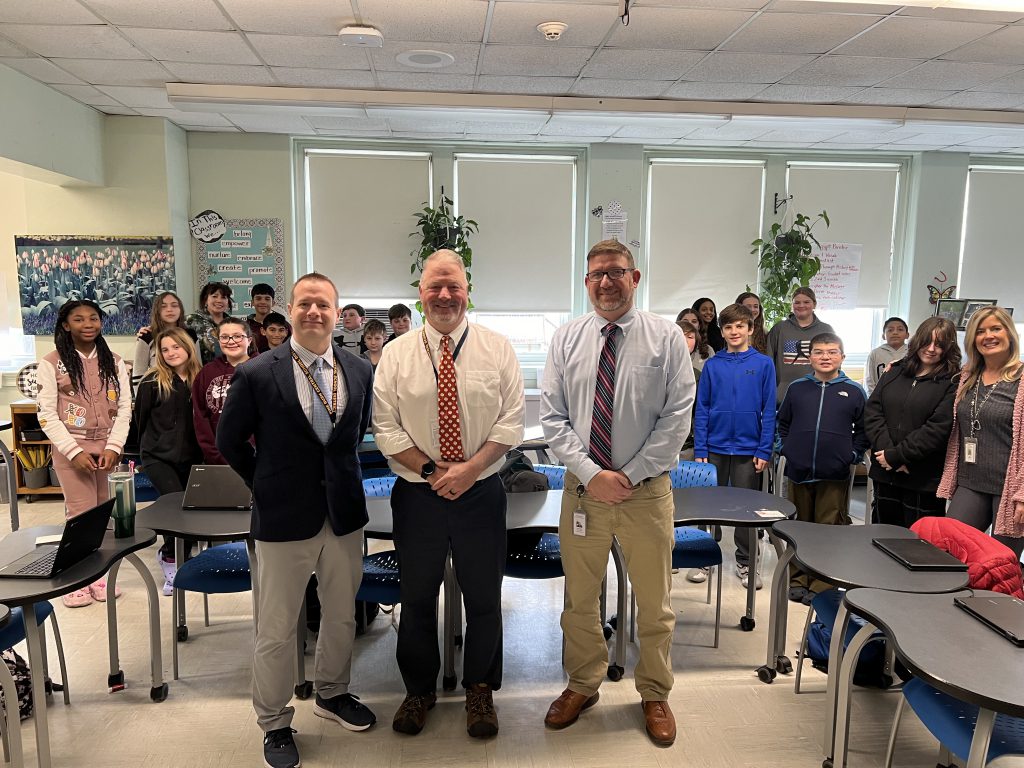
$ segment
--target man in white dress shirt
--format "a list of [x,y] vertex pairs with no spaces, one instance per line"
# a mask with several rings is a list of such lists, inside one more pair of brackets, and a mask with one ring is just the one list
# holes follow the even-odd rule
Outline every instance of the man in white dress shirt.
[[437,601],[449,548],[466,607],[463,685],[466,689],[467,729],[472,737],[490,737],[499,729],[491,693],[502,681],[501,585],[506,555],[505,492],[497,474],[506,451],[522,442],[524,405],[522,374],[514,352],[506,337],[467,321],[468,283],[461,256],[444,249],[427,258],[418,289],[426,320],[420,332],[400,335],[384,348],[375,376],[373,424],[377,444],[398,476],[391,496],[395,545],[400,566],[402,618],[399,628],[396,658],[408,693],[393,720],[393,730],[412,735],[419,733],[436,701],[436,685],[441,663],[437,635]]

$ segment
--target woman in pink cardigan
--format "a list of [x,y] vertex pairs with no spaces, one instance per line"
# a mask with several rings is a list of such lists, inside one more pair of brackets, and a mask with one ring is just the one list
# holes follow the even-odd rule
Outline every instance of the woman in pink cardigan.
[[954,418],[942,479],[937,491],[939,497],[950,499],[947,515],[983,531],[992,525],[994,537],[1011,548],[1018,558],[1024,550],[1024,387],[1020,386],[1022,369],[1019,338],[1011,317],[1001,307],[986,307],[973,314],[966,329],[967,363],[963,370],[955,401]]

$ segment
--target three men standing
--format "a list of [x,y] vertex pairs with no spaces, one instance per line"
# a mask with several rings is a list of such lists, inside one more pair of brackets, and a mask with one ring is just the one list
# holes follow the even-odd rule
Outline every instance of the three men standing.
[[569,686],[549,707],[544,724],[555,729],[567,727],[599,699],[598,689],[607,669],[607,649],[599,619],[599,596],[613,539],[619,540],[637,601],[640,654],[634,680],[641,697],[648,735],[657,745],[672,745],[677,731],[667,699],[673,684],[670,653],[675,618],[670,599],[674,508],[668,471],[676,466],[684,437],[688,435],[695,392],[694,377],[684,337],[670,321],[634,308],[634,296],[640,277],[630,250],[614,239],[593,245],[587,257],[586,285],[594,312],[558,328],[550,346],[542,389],[541,422],[548,445],[566,467],[559,533],[565,580],[565,606],[561,620],[565,644],[564,661]]

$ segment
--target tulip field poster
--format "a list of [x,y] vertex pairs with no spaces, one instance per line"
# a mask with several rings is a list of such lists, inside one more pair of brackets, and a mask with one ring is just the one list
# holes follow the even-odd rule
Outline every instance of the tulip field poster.
[[58,310],[66,301],[86,299],[96,302],[104,312],[103,331],[105,335],[134,335],[140,326],[149,325],[154,297],[162,291],[175,291],[174,250],[171,235],[110,237],[98,236],[15,236],[16,256],[23,329],[25,335],[53,335]]

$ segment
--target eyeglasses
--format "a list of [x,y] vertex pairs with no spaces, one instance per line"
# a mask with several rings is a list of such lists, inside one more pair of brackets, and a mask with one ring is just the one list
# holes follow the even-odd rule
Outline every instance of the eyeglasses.
[[593,282],[601,282],[605,276],[614,281],[622,278],[627,274],[632,272],[632,269],[617,268],[604,271],[597,270],[586,273],[586,278]]
[[223,335],[219,336],[219,341],[222,343],[240,343],[248,338],[245,334],[234,334],[232,335]]
[[842,352],[838,350],[823,350],[817,349],[811,351],[810,354],[812,357],[825,358],[839,358],[843,356]]

